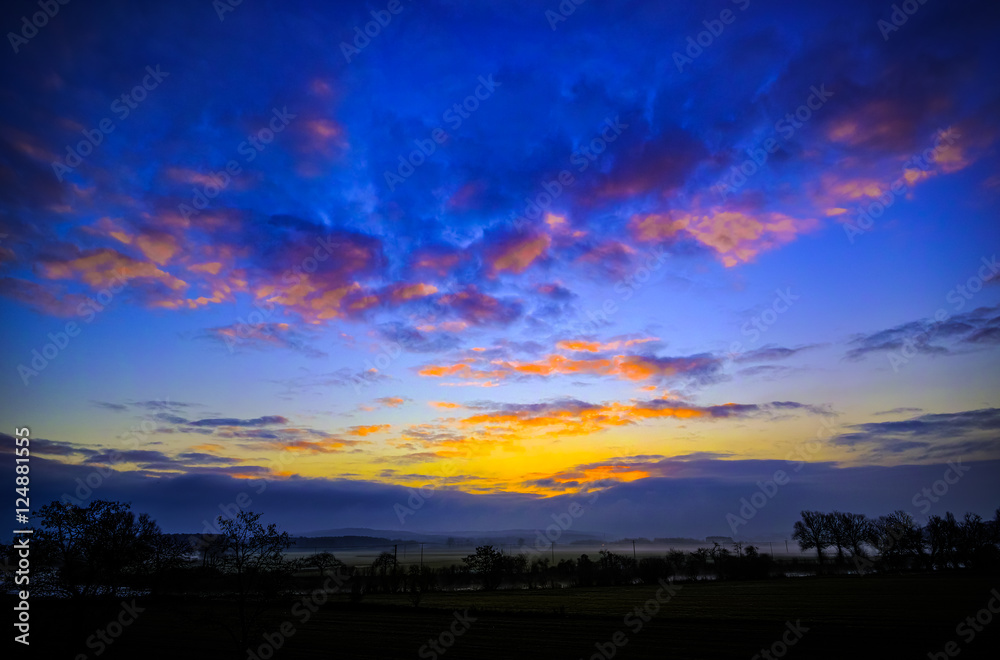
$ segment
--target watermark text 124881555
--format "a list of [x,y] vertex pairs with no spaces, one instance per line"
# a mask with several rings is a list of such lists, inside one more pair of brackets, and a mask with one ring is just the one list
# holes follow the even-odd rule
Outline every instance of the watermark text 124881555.
[[15,492],[17,496],[15,502],[15,518],[18,524],[24,526],[28,524],[28,514],[30,509],[29,488],[30,432],[27,427],[15,429]]
[[[17,552],[18,562],[13,583],[20,587],[29,584],[30,558],[30,535],[33,531],[27,528],[29,520],[28,515],[30,506],[29,493],[29,484],[30,432],[27,427],[15,429],[15,518],[20,528],[13,531],[15,539],[13,547]],[[15,617],[14,626],[20,634],[15,636],[15,641],[29,646],[30,622],[29,590],[21,589],[17,594],[17,603],[14,607]]]

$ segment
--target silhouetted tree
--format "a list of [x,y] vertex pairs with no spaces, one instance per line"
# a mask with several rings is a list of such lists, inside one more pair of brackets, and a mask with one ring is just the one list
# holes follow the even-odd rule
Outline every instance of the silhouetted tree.
[[325,578],[327,571],[339,573],[346,569],[346,565],[335,557],[334,553],[326,552],[321,552],[310,555],[303,559],[303,564],[308,567],[317,568],[321,580]]
[[467,556],[462,560],[466,565],[471,573],[481,576],[484,590],[495,590],[500,584],[503,577],[505,566],[504,556],[490,544],[476,547],[476,552]]
[[631,579],[634,567],[632,557],[601,549],[598,564],[598,575],[600,583],[618,585],[627,583]]
[[695,579],[707,568],[710,551],[706,548],[699,548],[692,552],[687,555],[686,567],[687,573],[691,579]]
[[51,567],[52,587],[71,597],[76,598],[104,595],[115,596],[123,586],[150,575],[156,568],[155,559],[162,535],[157,525],[147,514],[134,515],[127,503],[100,500],[93,500],[86,508],[64,502],[53,502],[42,507],[39,513],[42,529],[38,530],[36,560]]
[[638,566],[638,574],[643,583],[648,584],[655,584],[662,578],[668,577],[670,570],[666,559],[659,557],[644,557],[639,559]]
[[577,563],[577,585],[584,587],[588,587],[593,586],[595,580],[596,568],[593,561],[592,562],[587,554],[582,554]]
[[259,618],[268,603],[272,601],[290,574],[290,564],[284,560],[284,552],[293,544],[287,532],[279,533],[273,523],[265,527],[259,522],[262,514],[242,510],[233,519],[218,518],[218,523],[221,533],[222,552],[219,557],[220,569],[233,580],[238,612],[236,631],[228,630],[241,649],[245,649],[259,631]]
[[827,530],[830,543],[836,550],[835,558],[838,565],[843,563],[844,559],[844,550],[847,545],[847,542],[840,524],[840,512],[834,511],[830,513],[824,513],[824,525]]
[[841,546],[850,550],[852,558],[865,557],[864,545],[870,534],[870,522],[864,514],[847,513],[835,511],[832,515],[831,523],[834,527],[835,544],[839,542],[838,551]]
[[395,555],[389,552],[381,552],[372,564],[372,572],[383,577],[394,572],[397,567],[397,561]]
[[930,517],[925,529],[925,533],[930,550],[930,558],[932,565],[939,569],[958,568],[958,562],[957,558],[959,543],[959,531],[957,521],[952,513],[947,512],[944,518],[934,515]]
[[959,541],[958,554],[961,561],[966,567],[978,570],[987,568],[995,563],[997,552],[993,539],[992,521],[984,521],[978,514],[966,513],[962,522],[958,524],[958,537]]
[[684,552],[679,550],[672,549],[667,552],[666,559],[671,577],[679,575],[683,571],[686,561]]
[[147,539],[148,547],[148,583],[151,591],[156,592],[161,591],[168,582],[168,578],[189,565],[190,545],[181,538],[160,533],[157,528],[157,533]]
[[906,566],[911,559],[919,559],[923,554],[923,533],[909,514],[901,510],[897,510],[885,516],[881,516],[873,521],[870,527],[869,542],[876,551],[885,570],[895,570]]
[[817,553],[818,562],[823,563],[823,550],[831,544],[831,536],[826,515],[817,511],[801,511],[802,521],[795,521],[792,538],[796,540],[802,550],[815,549]]

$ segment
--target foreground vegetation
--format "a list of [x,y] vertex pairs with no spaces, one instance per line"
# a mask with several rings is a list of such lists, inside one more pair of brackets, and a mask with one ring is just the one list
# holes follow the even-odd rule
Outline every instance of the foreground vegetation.
[[[235,651],[219,621],[236,615],[238,604],[234,600],[208,597],[148,596],[135,601],[144,611],[101,653],[100,658],[267,658],[267,639],[280,641],[273,658],[432,658],[425,646],[450,628],[457,611],[475,620],[442,656],[445,660],[507,658],[589,659],[620,632],[628,641],[616,650],[615,658],[751,658],[779,640],[789,621],[808,629],[785,658],[926,658],[952,640],[961,645],[961,658],[993,658],[1000,647],[1000,621],[986,627],[969,642],[956,633],[956,626],[986,606],[1000,576],[951,572],[944,574],[875,575],[862,578],[839,576],[760,581],[704,581],[681,583],[679,591],[637,631],[624,623],[625,616],[654,599],[657,587],[640,585],[616,587],[448,592],[429,593],[417,609],[404,594],[376,594],[361,603],[352,602],[347,595],[335,596],[312,612],[298,596],[272,602],[261,615],[261,631],[247,650]],[[103,609],[80,612],[66,598],[35,602],[37,627],[33,636],[33,652],[61,658],[98,657],[85,642],[117,615],[121,604],[111,600]],[[295,631],[290,636],[274,637],[285,623]]]
[[[457,565],[435,568],[413,565],[404,571],[392,553],[382,553],[370,565],[348,566],[326,551],[290,561],[285,554],[293,540],[249,511],[218,521],[218,535],[165,535],[146,514],[135,515],[125,503],[96,501],[85,507],[53,502],[40,510],[31,552],[34,645],[56,646],[60,655],[76,658],[141,651],[146,655],[197,649],[196,657],[238,658],[309,657],[326,643],[352,657],[474,657],[648,657],[656,646],[673,657],[725,657],[750,650],[747,657],[796,630],[795,649],[813,649],[801,657],[824,657],[832,647],[847,655],[846,642],[900,651],[911,648],[920,658],[957,636],[957,625],[986,606],[1000,582],[1000,515],[987,522],[975,515],[935,517],[922,529],[901,511],[872,520],[855,514],[804,512],[792,535],[803,549],[816,549],[815,559],[779,561],[743,543],[635,559],[607,550],[553,563],[545,556],[510,555],[484,544]],[[963,640],[964,658],[991,645]],[[980,629],[978,639],[996,639],[997,633]],[[12,572],[5,572],[6,589],[14,588]],[[810,579],[779,579],[791,575],[814,574]],[[10,562],[17,560],[9,546],[4,552]],[[853,657],[878,657],[855,649]],[[450,644],[435,647],[439,634]]]

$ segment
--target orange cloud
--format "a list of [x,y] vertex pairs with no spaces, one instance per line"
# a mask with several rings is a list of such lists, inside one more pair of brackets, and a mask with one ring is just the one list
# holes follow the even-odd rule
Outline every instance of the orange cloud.
[[419,252],[415,255],[411,266],[415,269],[430,271],[442,276],[446,275],[464,258],[462,254],[456,252],[440,250],[432,251],[427,251]]
[[48,279],[78,279],[96,289],[104,288],[133,280],[149,280],[158,282],[175,291],[188,288],[187,283],[160,269],[154,263],[139,261],[109,248],[103,248],[82,253],[80,257],[66,261],[43,261],[41,265],[41,274]]
[[506,240],[502,240],[500,246],[491,251],[489,258],[493,272],[498,273],[506,270],[516,274],[522,273],[536,260],[545,254],[551,244],[551,239],[547,234],[523,235],[517,235]]
[[[584,356],[576,359],[556,354],[550,354],[544,358],[528,362],[495,359],[488,363],[471,357],[450,365],[428,365],[418,371],[419,375],[427,377],[448,377],[467,380],[495,381],[517,374],[539,376],[584,374],[590,375],[610,376],[633,381],[672,377],[679,374],[708,375],[716,371],[720,364],[719,359],[708,354],[704,354],[682,357],[658,357],[622,354],[608,357]],[[574,350],[580,352],[595,352],[603,346],[595,342],[568,342],[567,346],[580,346]]]
[[392,426],[388,424],[381,424],[379,425],[358,426],[352,427],[347,432],[348,435],[362,436],[366,436],[383,431],[389,430]]
[[777,212],[761,212],[750,214],[739,211],[713,209],[706,213],[673,212],[633,217],[629,225],[636,239],[644,242],[668,240],[684,234],[715,250],[726,267],[732,267],[752,260],[761,253],[793,241],[799,234],[815,230],[819,225],[815,219],[797,219]]
[[134,238],[134,233],[122,225],[120,218],[114,219],[108,217],[103,217],[92,225],[83,227],[82,230],[88,233],[103,236],[111,237],[124,244],[131,244]]
[[193,451],[209,453],[216,453],[221,451],[225,448],[221,445],[213,443],[205,443],[191,447],[192,452]]
[[288,442],[282,442],[278,448],[284,451],[291,452],[311,454],[321,454],[338,452],[353,444],[352,442],[334,439],[313,440],[295,440]]
[[391,288],[390,293],[391,299],[395,302],[402,302],[417,298],[426,297],[438,292],[437,287],[429,284],[419,283],[413,284],[399,284]]
[[158,265],[164,265],[170,261],[180,250],[180,246],[176,238],[170,234],[160,233],[147,233],[138,235],[135,239],[135,244],[146,257]]
[[564,340],[557,343],[557,348],[564,350],[576,352],[600,352],[610,350],[616,350],[654,341],[659,341],[657,337],[646,337],[634,339],[619,340],[603,343],[595,341],[575,340]]

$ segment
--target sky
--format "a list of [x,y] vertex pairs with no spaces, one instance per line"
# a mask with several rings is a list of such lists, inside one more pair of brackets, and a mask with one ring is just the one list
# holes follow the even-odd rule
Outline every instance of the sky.
[[1000,40],[1000,8],[989,2],[590,2],[341,2],[192,0],[161,5],[115,1],[58,5],[18,2],[5,6],[0,135],[0,395],[5,464],[12,464],[15,429],[30,429],[33,501],[119,499],[153,515],[167,531],[192,531],[234,506],[255,509],[294,533],[349,526],[418,531],[545,529],[578,502],[573,530],[653,537],[720,534],[752,539],[785,538],[803,507],[880,514],[902,508],[920,521],[950,510],[991,516],[1000,502],[1000,222]]

